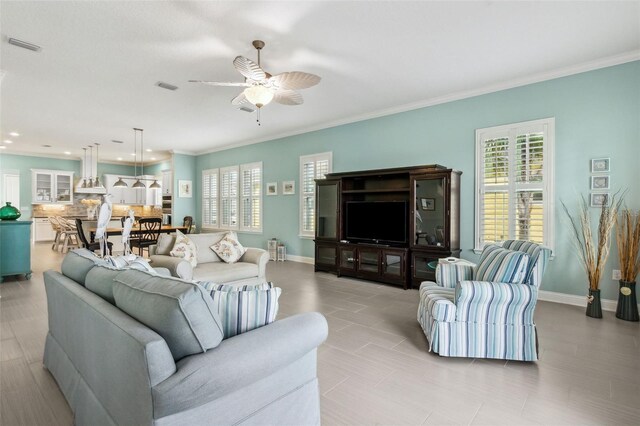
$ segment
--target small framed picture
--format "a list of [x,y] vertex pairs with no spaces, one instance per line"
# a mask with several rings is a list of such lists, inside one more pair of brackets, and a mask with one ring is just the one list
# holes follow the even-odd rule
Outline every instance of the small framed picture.
[[433,198],[421,198],[421,206],[423,210],[428,211],[435,211],[435,199]]
[[592,159],[591,162],[591,173],[601,173],[610,172],[610,158],[598,158],[596,159]]
[[610,189],[610,176],[606,175],[594,175],[596,176],[591,176],[591,190],[606,190]]
[[277,195],[278,191],[277,190],[277,182],[270,182],[272,183],[267,183],[266,194],[269,195]]
[[590,206],[593,207],[597,207],[599,208],[608,203],[608,198],[609,194],[607,193],[591,193],[590,196]]
[[181,198],[192,198],[193,196],[193,192],[192,181],[190,180],[179,180],[178,183],[178,197]]
[[283,181],[282,184],[282,194],[285,195],[294,195],[295,193],[295,181]]

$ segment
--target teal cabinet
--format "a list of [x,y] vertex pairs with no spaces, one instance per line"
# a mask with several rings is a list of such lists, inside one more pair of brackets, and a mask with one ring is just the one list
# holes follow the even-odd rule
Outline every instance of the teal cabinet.
[[25,274],[26,279],[30,279],[32,275],[30,254],[31,250],[31,239],[30,237],[32,221],[18,221],[0,221],[0,281],[6,276],[12,275]]

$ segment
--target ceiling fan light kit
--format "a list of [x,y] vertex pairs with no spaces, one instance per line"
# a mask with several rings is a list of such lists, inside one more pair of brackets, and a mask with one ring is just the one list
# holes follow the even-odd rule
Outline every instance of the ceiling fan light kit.
[[196,80],[188,80],[191,82],[195,82],[213,86],[230,87],[247,87],[238,95],[232,99],[231,104],[244,111],[249,109],[242,104],[251,104],[257,108],[258,117],[257,121],[260,126],[260,109],[272,101],[285,105],[299,105],[303,103],[302,95],[297,90],[308,88],[318,84],[322,78],[313,74],[297,71],[289,72],[273,75],[263,70],[261,66],[260,53],[266,44],[260,40],[255,40],[251,43],[257,51],[257,63],[238,55],[233,61],[234,68],[245,77],[245,82],[219,82]]

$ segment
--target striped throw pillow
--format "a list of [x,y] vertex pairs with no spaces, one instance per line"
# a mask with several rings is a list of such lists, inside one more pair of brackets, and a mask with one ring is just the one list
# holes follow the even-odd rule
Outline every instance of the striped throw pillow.
[[524,252],[509,250],[493,245],[488,245],[483,251],[479,262],[475,271],[475,280],[479,281],[498,282],[502,283],[519,284],[523,283],[526,276],[527,269],[530,257]]
[[266,325],[274,321],[278,311],[278,299],[281,293],[281,288],[273,286],[273,283],[269,282],[257,285],[247,285],[239,287],[228,285],[220,285],[207,282],[200,282],[205,289],[209,290],[223,326],[224,338],[228,338]]

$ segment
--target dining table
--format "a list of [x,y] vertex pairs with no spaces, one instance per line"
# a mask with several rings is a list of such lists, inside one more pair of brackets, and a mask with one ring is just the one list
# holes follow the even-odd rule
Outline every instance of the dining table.
[[[162,225],[160,229],[160,233],[164,233],[168,234],[178,231],[185,232],[189,227],[182,226]],[[113,227],[111,228],[107,228],[106,233],[107,237],[109,236],[122,235],[122,228],[118,227]],[[95,227],[89,228],[90,238],[90,242],[94,242],[96,229]],[[141,230],[140,228],[131,228],[131,236],[141,233],[149,231]]]

